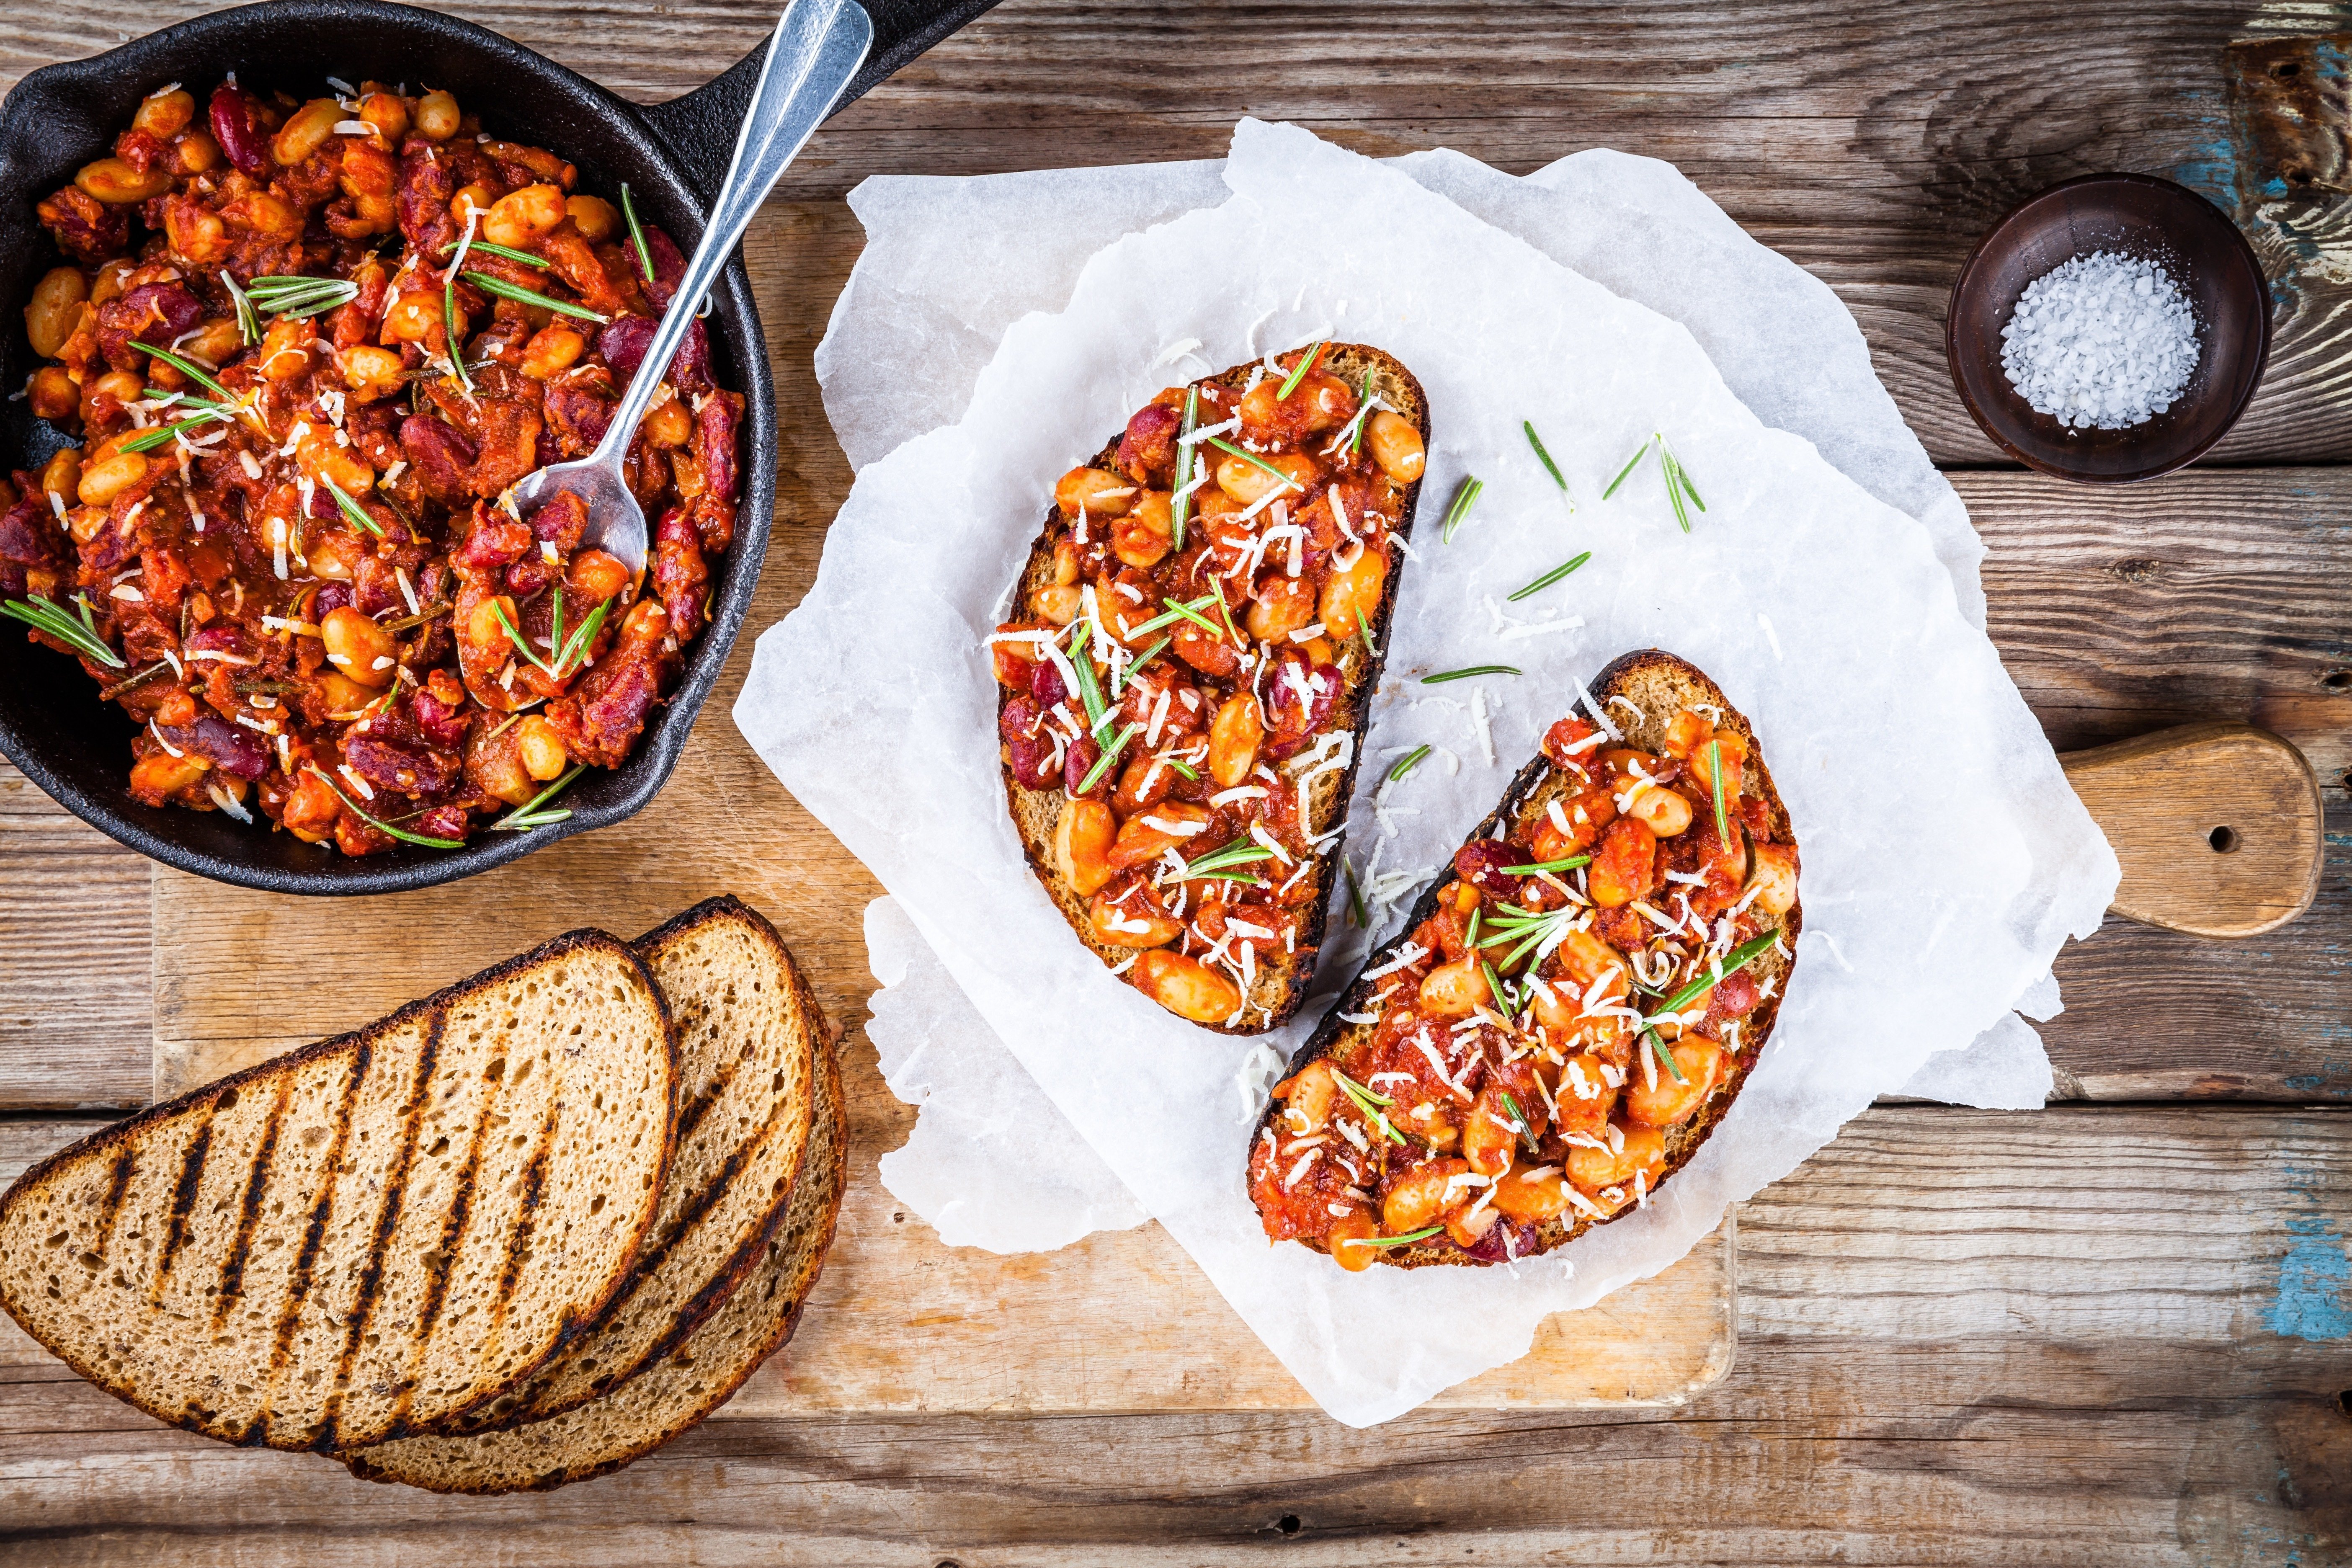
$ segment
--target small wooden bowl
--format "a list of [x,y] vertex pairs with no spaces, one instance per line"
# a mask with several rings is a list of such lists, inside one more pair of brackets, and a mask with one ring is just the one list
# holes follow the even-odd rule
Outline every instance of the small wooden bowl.
[[[2046,189],[2010,212],[1979,240],[1955,284],[1947,323],[1948,355],[1956,388],[1975,420],[1999,447],[2021,462],[2055,477],[2084,483],[2129,483],[2170,472],[2200,458],[2226,434],[2252,401],[2264,371],[2272,338],[2269,286],[2252,248],[2229,217],[2194,192],[2163,179],[2131,173],[2078,177]],[[2001,364],[2002,331],[2029,284],[2073,258],[2103,249],[2160,264],[2190,300],[2200,337],[2200,360],[2188,384],[2166,411],[2127,429],[2074,428],[2033,409],[2012,387]]]

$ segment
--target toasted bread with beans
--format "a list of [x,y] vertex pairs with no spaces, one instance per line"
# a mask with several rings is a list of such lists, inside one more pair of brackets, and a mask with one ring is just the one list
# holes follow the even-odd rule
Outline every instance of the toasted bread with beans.
[[[1062,484],[1015,586],[1012,637],[1108,616],[1127,626],[1169,622],[1122,645],[1122,660],[1167,639],[1133,689],[1174,674],[1169,730],[1149,727],[1139,697],[1131,721],[1106,723],[1091,753],[1082,693],[1068,690],[1069,656],[998,638],[1000,751],[1010,810],[1032,868],[1082,943],[1160,1005],[1215,1032],[1252,1036],[1279,1026],[1293,1016],[1313,973],[1372,694],[1378,686],[1400,572],[1416,510],[1431,422],[1424,391],[1403,364],[1377,348],[1336,342],[1241,365],[1188,385],[1200,395],[1198,428],[1250,412],[1252,389],[1282,418],[1290,401],[1275,395],[1312,354],[1291,395],[1352,410],[1377,397],[1355,438],[1331,452],[1344,422],[1283,439],[1276,425],[1245,425],[1219,437],[1272,463],[1302,457],[1315,471],[1250,518],[1236,519],[1264,470],[1246,457],[1198,444],[1213,476],[1196,491],[1183,549],[1127,549],[1151,520],[1165,517],[1182,469],[1157,460],[1168,449],[1186,388],[1171,388]],[[1222,847],[1260,854],[1248,815],[1280,847],[1233,868],[1263,885],[1193,879],[1148,889],[1105,914],[1093,875],[1110,831],[1146,816],[1195,831],[1179,858],[1191,862]],[[1226,645],[1274,678],[1255,679],[1253,713],[1234,716],[1228,731],[1259,731],[1253,770],[1223,784],[1211,770],[1241,748],[1209,742],[1242,682],[1213,673]],[[1142,731],[1082,799],[1085,766],[1131,724]],[[1206,822],[1181,821],[1126,793],[1133,769],[1186,815],[1197,808]],[[1221,523],[1227,540],[1300,532],[1295,562],[1286,535],[1234,561],[1215,553]],[[1365,510],[1382,518],[1378,588],[1366,586]],[[1177,595],[1222,584],[1229,603],[1180,616]],[[1281,627],[1311,603],[1307,638],[1257,637],[1252,626]],[[1286,794],[1279,805],[1202,802],[1234,789]],[[1148,760],[1192,749],[1195,781]],[[1115,710],[1128,689],[1106,665],[1097,687]],[[1323,610],[1343,606],[1352,625],[1328,626]],[[1238,909],[1232,930],[1210,913],[1210,892],[1217,910]],[[1041,746],[1052,747],[1052,767],[1029,765]],[[1097,562],[1097,575],[1072,572],[1080,558]],[[1058,720],[1037,693],[1062,697]],[[1118,595],[1148,578],[1134,605]],[[1164,856],[1145,871],[1173,874]]]
[[[1710,678],[1675,655],[1649,648],[1618,658],[1591,686],[1617,738],[1580,719],[1561,722],[1415,906],[1400,938],[1381,947],[1297,1056],[1251,1137],[1250,1190],[1272,1240],[1297,1239],[1353,1268],[1486,1265],[1543,1253],[1639,1206],[1697,1152],[1747,1081],[1776,1022],[1801,925],[1794,837],[1754,730]],[[1659,837],[1641,904],[1669,907],[1655,920],[1634,911],[1639,963],[1594,933],[1625,932],[1633,900],[1601,908],[1627,874],[1608,846],[1643,813],[1679,832]],[[1595,957],[1585,975],[1554,973],[1547,995],[1523,980],[1475,969],[1510,957],[1529,918],[1553,911],[1586,923],[1523,962],[1518,976]],[[1590,825],[1569,813],[1610,814],[1584,868],[1549,873],[1563,891],[1528,894],[1540,879],[1503,873]],[[1674,757],[1679,715],[1708,717],[1708,735],[1738,754],[1724,768],[1728,856],[1709,798],[1716,768],[1702,740],[1693,757]],[[1759,927],[1757,956],[1714,981],[1714,967],[1742,950],[1714,920]],[[1622,1015],[1654,1015],[1701,980],[1712,981],[1653,1036]],[[1698,883],[1665,879],[1684,835]],[[1687,890],[1728,905],[1711,919],[1694,913]],[[1603,760],[1632,752],[1654,786]],[[1613,1086],[1605,1072],[1619,1041],[1631,1050]],[[1475,943],[1456,961],[1445,943],[1449,908],[1454,935]],[[1571,1175],[1601,1172],[1591,1194]],[[1638,1179],[1606,1182],[1630,1160]],[[1413,1202],[1435,1196],[1438,1214],[1418,1214]],[[1481,923],[1463,930],[1466,903]]]
[[90,1382],[163,1421],[238,1444],[325,1452],[423,1430],[478,1407],[530,1374],[599,1317],[629,1275],[656,1209],[673,1151],[677,1061],[667,1010],[653,977],[630,948],[602,932],[582,930],[513,959],[354,1033],[303,1048],[145,1111],[32,1166],[0,1199],[0,1302],[31,1335]]

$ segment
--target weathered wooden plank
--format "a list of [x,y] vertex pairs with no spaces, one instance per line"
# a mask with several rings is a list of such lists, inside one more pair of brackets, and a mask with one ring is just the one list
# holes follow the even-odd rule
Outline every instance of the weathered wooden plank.
[[150,1022],[146,995],[150,965],[149,862],[78,821],[4,762],[0,762],[0,1108],[75,1109],[137,1106],[148,1100]]
[[535,1499],[473,1502],[359,1485],[320,1461],[232,1450],[164,1430],[79,1384],[0,1358],[0,1555],[67,1565],[136,1554],[161,1563],[386,1564],[421,1554],[582,1563],[1069,1563],[1223,1562],[1278,1542],[1307,1563],[1465,1561],[1530,1562],[2323,1563],[2352,1554],[2352,1426],[2337,1402],[2352,1383],[2352,1311],[2343,1234],[2352,1211],[2352,1113],[2208,1108],[1993,1114],[1882,1108],[1742,1210],[1742,1361],[1731,1379],[1686,1411],[1636,1417],[1425,1413],[1360,1434],[1313,1415],[997,1420],[719,1419],[617,1478]]
[[[2216,458],[2239,462],[2344,458],[2352,441],[2331,400],[2351,330],[2341,224],[2326,200],[2261,189],[2261,171],[2233,142],[2224,88],[2222,46],[2250,24],[2236,0],[2173,0],[2085,30],[2079,9],[2056,0],[1984,7],[1952,0],[1911,5],[1641,4],[1555,7],[1526,0],[1425,0],[1381,7],[1377,26],[1340,1],[1170,8],[1143,0],[1009,0],[828,125],[787,177],[788,198],[835,197],[871,173],[957,174],[1217,155],[1240,113],[1294,120],[1373,153],[1447,144],[1517,173],[1596,144],[1672,160],[1751,230],[1822,276],[1853,306],[1896,399],[1940,460],[1985,464],[2000,458],[1952,395],[1941,348],[1944,303],[1968,247],[2007,207],[2056,179],[2126,168],[2183,179],[2238,213],[2277,284],[2279,338],[2265,394]],[[771,21],[769,0],[713,0],[656,8],[507,1],[450,5],[630,95],[657,100],[691,89],[756,44]],[[128,36],[110,12],[70,5],[19,15],[0,34],[0,82],[44,62],[96,52]],[[142,12],[142,27],[204,8],[183,1]]]

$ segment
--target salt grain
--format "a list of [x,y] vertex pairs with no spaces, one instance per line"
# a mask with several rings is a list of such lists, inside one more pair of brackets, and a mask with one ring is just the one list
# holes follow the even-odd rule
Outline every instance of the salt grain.
[[2105,252],[2074,258],[2037,279],[2025,291],[2003,332],[2002,365],[2011,384],[2033,408],[2072,427],[2127,428],[2167,410],[2191,376],[2199,359],[2199,340],[2192,311],[2172,278],[2158,265]]

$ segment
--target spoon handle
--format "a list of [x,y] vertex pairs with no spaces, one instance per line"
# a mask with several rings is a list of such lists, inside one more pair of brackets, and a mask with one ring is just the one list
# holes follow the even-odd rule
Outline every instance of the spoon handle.
[[856,0],[793,0],[777,26],[743,123],[722,188],[636,375],[615,411],[597,457],[624,454],[704,298],[774,184],[860,68],[874,38],[871,20]]

